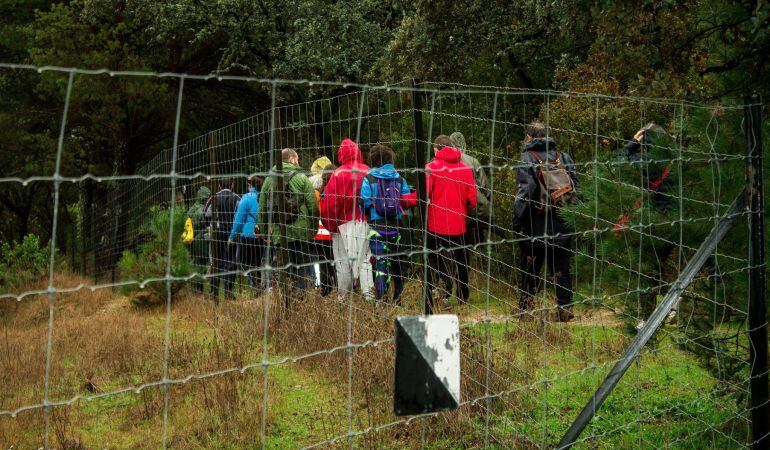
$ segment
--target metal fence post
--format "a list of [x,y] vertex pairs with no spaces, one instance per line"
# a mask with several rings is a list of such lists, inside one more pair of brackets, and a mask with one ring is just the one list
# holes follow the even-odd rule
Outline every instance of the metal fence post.
[[764,219],[763,186],[762,129],[763,124],[761,96],[755,94],[746,99],[744,110],[746,127],[746,134],[749,162],[747,169],[747,191],[750,195],[748,201],[750,207],[749,230],[750,239],[749,254],[750,271],[749,276],[748,323],[748,335],[750,343],[750,369],[751,377],[750,384],[752,420],[752,437],[754,449],[770,449],[770,397],[768,393],[768,346],[766,293]]
[[414,138],[415,142],[414,147],[415,151],[418,177],[417,186],[420,216],[423,220],[425,216],[424,209],[426,199],[425,176],[424,167],[426,163],[425,158],[425,141],[423,125],[422,108],[422,93],[416,90],[420,82],[418,79],[413,79],[411,96],[413,112]]
[[[416,160],[418,180],[417,180],[418,204],[419,217],[422,223],[423,229],[427,229],[427,200],[425,167],[426,163],[425,153],[425,141],[422,116],[422,98],[423,94],[417,90],[420,82],[419,79],[412,79],[412,86],[411,97],[413,113],[414,139],[414,145]],[[424,301],[424,314],[431,314],[431,305],[426,300],[427,291],[423,293]],[[428,280],[424,278],[423,284],[428,290]],[[423,254],[423,265],[428,264]],[[423,273],[427,274],[424,266]]]

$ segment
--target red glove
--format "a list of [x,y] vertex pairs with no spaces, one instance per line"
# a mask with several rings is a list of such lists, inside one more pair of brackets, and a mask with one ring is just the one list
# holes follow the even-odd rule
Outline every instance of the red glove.
[[417,191],[402,195],[400,201],[402,209],[408,209],[416,207],[418,203]]

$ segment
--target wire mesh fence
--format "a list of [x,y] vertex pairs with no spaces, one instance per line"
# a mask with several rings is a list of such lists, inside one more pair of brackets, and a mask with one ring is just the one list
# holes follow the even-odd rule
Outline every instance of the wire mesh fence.
[[[669,289],[674,288],[685,265],[744,188],[748,154],[741,105],[704,105],[675,100],[427,83],[371,86],[226,77],[95,71],[48,68],[39,76],[58,76],[64,85],[61,127],[50,173],[2,174],[0,189],[31,190],[43,183],[52,195],[49,270],[41,283],[2,291],[8,359],[3,363],[9,382],[0,407],[0,437],[12,445],[66,446],[73,441],[105,440],[128,446],[254,445],[265,447],[553,447]],[[745,447],[752,444],[748,331],[749,207],[730,214],[737,223],[683,293],[674,309],[578,441],[579,446]],[[134,168],[114,166],[113,173],[74,172],[84,136],[101,125],[79,122],[79,112],[90,100],[78,97],[78,83],[94,83],[108,77],[165,88],[175,108],[165,108],[169,134],[151,147],[152,160]],[[393,318],[427,311],[457,314],[461,322],[462,402],[454,412],[397,417],[392,413]],[[541,163],[528,155],[540,151],[546,160],[557,158],[570,176],[574,200],[561,206],[542,199]],[[219,127],[210,129],[196,92],[231,89],[235,85],[251,86],[244,101],[261,107],[217,105]],[[396,185],[399,205],[389,214],[382,190]]]

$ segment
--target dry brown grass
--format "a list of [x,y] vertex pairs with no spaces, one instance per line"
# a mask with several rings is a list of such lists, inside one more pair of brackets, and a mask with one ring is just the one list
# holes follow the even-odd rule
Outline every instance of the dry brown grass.
[[[354,343],[392,339],[395,315],[419,312],[420,285],[409,283],[400,308],[382,307],[355,298],[352,305],[352,329],[348,329],[349,304],[334,297],[320,298],[313,292],[293,294],[288,303],[277,294],[216,304],[200,296],[182,292],[174,298],[169,346],[168,373],[171,379],[260,363],[262,356],[264,301],[268,302],[268,359],[275,362],[287,356],[314,355],[268,367],[268,395],[267,437],[274,446],[305,445],[340,437],[339,446],[347,445],[349,356],[345,346],[349,340]],[[166,307],[138,308],[108,289],[84,290],[55,296],[50,399],[61,400],[162,380]],[[169,386],[169,446],[182,448],[256,444],[261,439],[262,403],[265,397],[262,366],[256,366],[242,373],[238,371]],[[151,448],[159,446],[164,400],[162,386],[54,408],[51,417],[51,444],[61,448],[105,446]],[[530,384],[535,378],[540,354],[571,342],[563,327],[536,323],[506,326],[488,355],[483,325],[462,328],[462,395],[465,402]],[[47,295],[2,304],[4,358],[0,358],[0,370],[5,375],[0,409],[10,409],[42,401],[48,319]],[[482,443],[484,415],[494,417],[521,406],[523,391],[503,395],[464,404],[456,411],[372,431],[356,438],[356,445],[365,448],[412,448],[425,442],[450,443],[473,449]],[[394,348],[391,341],[352,350],[352,430],[363,430],[401,420],[392,413],[392,397]],[[42,408],[0,419],[0,444],[25,447],[42,445]],[[528,441],[520,436],[493,433],[492,442],[502,446],[528,447]],[[57,283],[70,286],[88,282],[75,276],[61,276]]]
[[[116,296],[109,289],[83,290],[71,293],[61,293],[54,296],[52,350],[49,398],[53,400],[69,399],[77,395],[86,396],[129,386],[138,386],[163,379],[164,308],[139,309],[132,306],[127,298]],[[257,307],[254,303],[236,302],[216,306],[200,297],[181,295],[174,302],[169,351],[169,378],[204,373],[228,367],[240,367],[253,360],[262,326],[256,327]],[[163,407],[163,387],[151,387],[136,393],[132,392],[53,409],[51,417],[52,444],[65,449],[85,440],[88,446],[98,445],[100,437],[116,446],[156,447],[159,443],[159,422]],[[241,414],[250,400],[240,393],[247,390],[261,391],[261,376],[256,370],[242,374],[232,374],[170,387],[172,440],[181,446],[198,446],[210,438],[211,433],[228,436],[232,442],[246,442],[255,436],[244,436],[244,430],[256,430],[261,421],[260,410],[247,415]],[[20,302],[4,302],[1,309],[4,356],[0,361],[4,381],[0,409],[12,409],[43,401],[48,317],[48,298],[44,295],[26,298]],[[42,445],[42,408],[20,413],[16,418],[0,417],[0,444],[25,447]],[[88,284],[88,280],[60,276],[57,282],[66,285]],[[102,436],[89,431],[105,421],[111,425]]]

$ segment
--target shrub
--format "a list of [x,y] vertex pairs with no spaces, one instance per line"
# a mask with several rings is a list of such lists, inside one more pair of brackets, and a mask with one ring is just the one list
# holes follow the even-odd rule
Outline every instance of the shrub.
[[3,242],[0,246],[0,286],[6,286],[12,289],[17,289],[32,282],[39,280],[47,274],[50,255],[49,247],[45,244],[41,244],[39,237],[30,233],[20,242]]
[[[150,221],[145,227],[141,234],[148,236],[148,241],[140,245],[137,252],[125,251],[118,264],[122,280],[126,281],[130,280],[139,281],[165,277],[168,254],[168,233],[172,218],[170,209],[153,208]],[[173,216],[173,227],[174,233],[171,251],[171,275],[175,277],[183,277],[192,273],[192,268],[188,252],[181,238],[181,234],[184,227],[185,213],[182,209],[176,209]],[[137,305],[156,303],[166,298],[166,283],[162,281],[148,283],[145,289],[135,284],[128,285],[121,287],[123,294],[134,294],[133,301]],[[185,282],[175,281],[171,283],[172,295],[182,287]]]

